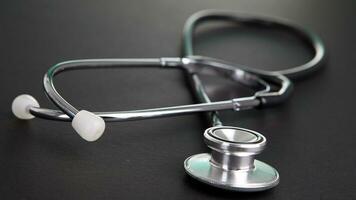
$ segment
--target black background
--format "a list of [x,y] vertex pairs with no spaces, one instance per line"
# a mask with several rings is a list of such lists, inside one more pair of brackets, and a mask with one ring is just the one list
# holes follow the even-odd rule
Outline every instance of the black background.
[[[356,6],[355,1],[294,1],[290,0],[244,1],[187,0],[181,1],[156,0],[152,1],[35,1],[0,1],[0,10],[0,199],[229,199],[356,199],[356,187],[355,152],[356,148],[355,83],[356,67],[355,28]],[[69,123],[56,122],[37,119],[28,122],[18,120],[12,115],[10,107],[13,98],[22,93],[28,93],[36,97],[42,106],[54,108],[42,91],[42,76],[51,65],[64,60],[86,58],[178,56],[181,32],[185,19],[196,11],[209,8],[219,8],[286,18],[316,32],[325,42],[328,59],[324,68],[312,76],[296,81],[294,94],[286,103],[272,108],[239,112],[225,111],[222,116],[227,125],[239,126],[259,131],[268,138],[268,147],[258,158],[274,166],[280,172],[281,182],[276,188],[266,192],[252,193],[229,192],[201,184],[186,176],[182,165],[185,158],[194,154],[208,151],[202,140],[202,132],[208,125],[207,121],[200,115],[108,124],[104,136],[95,143],[86,143],[74,132]],[[104,71],[71,72],[56,79],[59,91],[78,108],[92,110],[124,110],[186,104],[196,101],[187,88],[184,73],[174,70],[165,71],[154,69],[121,69]],[[251,29],[240,29],[227,25],[202,26],[197,32],[197,54],[206,55],[261,68],[272,69],[300,64],[308,60],[313,55],[292,35],[275,31]],[[207,87],[211,93],[229,84],[206,77],[207,82],[219,87]],[[223,98],[212,95],[214,99]]]

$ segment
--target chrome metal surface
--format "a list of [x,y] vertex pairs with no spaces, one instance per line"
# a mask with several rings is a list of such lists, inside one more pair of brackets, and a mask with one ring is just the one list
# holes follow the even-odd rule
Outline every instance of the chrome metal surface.
[[205,142],[211,150],[211,154],[200,154],[192,156],[186,159],[184,163],[185,170],[189,175],[198,180],[208,184],[226,189],[241,191],[256,191],[268,189],[277,185],[279,180],[278,172],[272,167],[260,161],[254,159],[254,156],[262,151],[265,147],[266,143],[266,139],[264,136],[257,132],[242,128],[227,126],[217,126],[209,128],[205,131],[204,136]]
[[[186,105],[148,109],[139,110],[123,111],[99,112],[93,112],[97,115],[103,118],[106,122],[121,121],[141,120],[145,119],[173,116],[192,113],[201,112],[205,112],[217,110],[236,109],[243,109],[243,105],[253,105],[258,106],[259,102],[255,99],[247,98],[237,98],[233,100],[220,101],[216,102]],[[71,121],[71,118],[66,114],[59,110],[54,110],[45,108],[31,107],[30,109],[30,113],[37,117],[51,120],[66,121]]]
[[222,128],[218,128],[211,133],[211,136],[224,141],[235,143],[249,143],[258,141],[259,137],[252,133],[244,130],[221,127]]
[[248,192],[261,191],[269,189],[275,186],[279,183],[279,175],[277,171],[272,167],[265,163],[254,159],[254,169],[250,170],[225,170],[211,163],[211,155],[206,153],[191,156],[184,161],[184,167],[188,175],[197,180],[203,182],[212,186],[224,189],[236,191]]
[[212,151],[212,157],[211,162],[220,167],[224,169],[231,170],[251,169],[254,167],[253,164],[254,156],[259,153],[265,148],[266,142],[266,138],[259,133],[251,130],[236,127],[226,126],[215,126],[207,129],[204,133],[204,140],[207,145]]

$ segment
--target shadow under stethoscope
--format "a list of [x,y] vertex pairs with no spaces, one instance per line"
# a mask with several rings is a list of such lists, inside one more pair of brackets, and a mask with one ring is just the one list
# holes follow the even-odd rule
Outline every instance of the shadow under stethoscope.
[[220,188],[214,187],[210,185],[200,182],[186,174],[183,178],[184,180],[183,179],[184,184],[188,186],[191,189],[196,191],[197,192],[207,195],[211,197],[217,197],[221,198],[226,197],[230,197],[239,198],[237,197],[244,198],[256,198],[261,197],[265,198],[269,195],[273,195],[274,193],[274,189],[272,188],[267,190],[255,192],[241,192],[237,191],[227,190]]
[[[4,156],[12,156],[15,151],[17,156],[21,156],[22,153],[27,154],[30,152],[34,152],[47,154],[47,156],[64,157],[68,158],[75,159],[79,156],[78,148],[78,144],[72,144],[77,140],[66,138],[70,141],[62,141],[67,139],[62,135],[50,134],[45,133],[51,132],[46,128],[39,131],[35,124],[29,122],[29,121],[13,119],[14,120],[9,120],[9,128],[7,131],[6,143],[0,147],[5,154]],[[48,127],[48,129],[54,128],[52,127]],[[45,151],[40,150],[45,148]]]

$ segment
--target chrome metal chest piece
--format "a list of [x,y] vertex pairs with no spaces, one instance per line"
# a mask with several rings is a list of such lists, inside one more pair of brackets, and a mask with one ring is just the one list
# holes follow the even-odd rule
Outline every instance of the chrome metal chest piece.
[[228,126],[218,126],[207,129],[204,134],[205,143],[211,150],[211,154],[205,153],[192,156],[186,159],[184,163],[185,170],[189,175],[198,180],[214,186],[226,189],[240,191],[259,191],[268,189],[275,186],[279,183],[279,174],[274,168],[253,158],[265,148],[266,142],[266,138],[259,133],[246,129]]

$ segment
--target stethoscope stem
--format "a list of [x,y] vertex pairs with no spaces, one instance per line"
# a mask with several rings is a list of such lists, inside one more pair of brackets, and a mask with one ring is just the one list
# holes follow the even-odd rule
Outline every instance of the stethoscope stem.
[[[205,90],[205,89],[197,73],[191,73],[187,72],[189,80],[190,78],[190,83],[194,89],[193,90],[193,91],[198,99],[199,102],[210,103],[211,103],[211,101]],[[219,117],[218,113],[215,109],[214,111],[207,113],[208,118],[211,123],[211,126],[222,126],[223,124]]]

